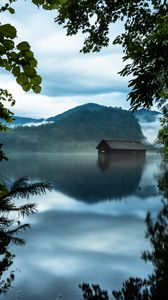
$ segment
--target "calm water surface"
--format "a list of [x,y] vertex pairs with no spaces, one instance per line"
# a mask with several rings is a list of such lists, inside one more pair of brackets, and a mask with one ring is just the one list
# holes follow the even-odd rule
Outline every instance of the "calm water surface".
[[117,158],[113,160],[105,159],[98,160],[97,155],[77,154],[67,155],[45,154],[31,155],[13,155],[8,162],[1,163],[0,170],[0,177],[9,183],[25,175],[29,177],[32,182],[39,181],[48,181],[53,183],[54,188],[53,192],[40,197],[34,197],[29,200],[38,204],[38,213],[25,219],[33,226],[24,233],[24,237],[27,241],[26,247],[13,246],[12,250],[16,255],[12,268],[15,272],[15,282],[7,295],[0,297],[7,300],[20,299],[30,300],[83,299],[78,285],[84,282],[98,283],[111,294],[111,290],[121,288],[122,282],[130,276],[138,276],[145,277],[152,269],[150,264],[146,264],[140,258],[142,251],[150,247],[144,237],[145,233],[144,219],[149,209],[155,216],[160,208],[162,195],[159,194],[157,187],[157,180],[161,172],[161,158],[156,155],[148,155],[146,160],[139,159]]

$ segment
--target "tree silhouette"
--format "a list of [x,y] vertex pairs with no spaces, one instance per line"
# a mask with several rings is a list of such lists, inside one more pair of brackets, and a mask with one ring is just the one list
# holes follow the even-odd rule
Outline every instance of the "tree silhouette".
[[[17,198],[29,199],[31,197],[29,196],[45,194],[47,191],[51,191],[52,187],[50,183],[44,183],[42,182],[30,184],[27,178],[23,177],[16,181],[9,189],[4,185],[0,184],[0,247],[0,256],[2,257],[0,261],[0,293],[6,293],[10,287],[14,279],[14,273],[12,270],[9,275],[4,279],[6,272],[13,262],[14,255],[9,251],[9,247],[11,243],[18,245],[25,245],[25,240],[18,235],[25,229],[30,227],[30,224],[26,223],[21,223],[18,218],[27,215],[35,213],[37,209],[35,203],[27,203],[23,205],[16,205],[16,201],[13,201]],[[16,212],[18,217],[16,219],[10,216],[10,212]]]

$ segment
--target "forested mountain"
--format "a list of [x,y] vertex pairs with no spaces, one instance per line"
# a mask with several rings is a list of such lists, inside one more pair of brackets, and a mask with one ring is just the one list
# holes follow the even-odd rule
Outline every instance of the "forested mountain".
[[89,112],[98,111],[104,108],[108,108],[105,106],[93,103],[86,103],[88,104],[81,105],[64,112],[64,113],[57,115],[53,117],[51,117],[45,120],[51,122],[56,122],[63,119],[68,117],[76,112],[80,111],[81,112],[87,113],[89,110]]
[[31,124],[41,124],[41,123],[46,121],[44,120],[46,119],[42,118],[39,119],[26,117],[14,116],[13,119],[14,121],[13,122],[8,124],[8,123],[0,119],[0,123],[1,122],[7,126],[12,128],[18,126],[28,125]]
[[119,139],[140,140],[144,139],[140,126],[137,120],[131,112],[122,109],[102,106],[95,104],[87,104],[73,109],[53,118],[52,123],[47,124],[36,127],[35,126],[29,127],[18,127],[6,133],[1,133],[0,139],[7,151],[10,149],[13,152],[17,151],[32,152],[65,152],[80,151],[84,152],[89,151],[94,151],[97,145],[102,138],[115,139]]
[[89,103],[79,106],[78,106],[62,113],[52,117],[46,118],[48,119],[40,118],[41,119],[27,117],[13,116],[13,122],[9,124],[3,120],[0,119],[0,123],[1,122],[9,127],[24,126],[32,126],[32,124],[35,125],[41,125],[41,123],[46,123],[57,122],[57,121],[69,116],[75,112],[80,111],[89,111],[102,110],[100,109],[107,106],[100,105],[93,103]]
[[[0,119],[0,122],[4,123],[10,127],[22,126],[26,126],[37,125],[37,126],[42,124],[43,123],[49,123],[56,122],[63,119],[68,117],[74,113],[74,112],[81,111],[86,111],[84,112],[91,111],[96,111],[101,110],[101,109],[106,107],[106,106],[93,103],[86,103],[88,104],[81,105],[64,112],[53,117],[47,118],[48,119],[40,118],[41,119],[34,118],[15,116],[14,115],[14,119],[13,123],[9,124]],[[148,123],[155,122],[160,115],[161,117],[161,113],[157,111],[148,110],[146,109],[139,109],[133,113],[137,120],[141,123],[147,122]]]
[[31,123],[39,123],[44,121],[46,120],[42,118],[38,119],[33,118],[25,117],[14,116],[14,125],[17,126],[18,126]]
[[[56,122],[65,118],[68,117],[75,112],[80,111],[85,111],[83,112],[91,111],[89,112],[96,111],[101,110],[101,109],[106,107],[107,106],[100,105],[93,103],[88,103],[71,109],[55,116],[47,118],[48,119],[40,118],[41,119],[26,117],[14,116],[14,122],[10,124],[5,123],[4,121],[0,119],[0,122],[4,123],[10,127],[19,126],[24,126],[26,125],[31,126],[32,124],[41,125],[41,123],[47,123]],[[134,115],[140,123],[147,122],[154,122],[160,115],[161,117],[161,113],[157,111],[153,111],[145,109],[139,109],[133,113]]]

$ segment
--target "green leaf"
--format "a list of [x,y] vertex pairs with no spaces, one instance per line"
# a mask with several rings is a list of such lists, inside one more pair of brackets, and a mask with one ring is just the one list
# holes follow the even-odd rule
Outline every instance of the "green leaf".
[[6,50],[4,46],[2,45],[0,45],[0,55],[4,55],[6,52]]
[[0,63],[1,66],[4,67],[5,67],[8,62],[8,60],[6,59],[2,59],[2,61]]
[[35,77],[31,79],[31,83],[34,85],[40,85],[42,81],[42,80],[41,76],[37,75]]
[[0,197],[1,197],[9,193],[9,191],[5,185],[0,184]]
[[0,33],[2,33],[5,37],[13,39],[16,37],[17,33],[16,28],[13,26],[9,24],[3,24],[5,25],[1,25],[0,28]]
[[36,93],[40,93],[41,92],[41,88],[38,84],[37,86],[35,85],[33,86],[32,87],[33,91]]
[[20,68],[18,67],[14,67],[12,70],[13,75],[16,77],[18,77],[20,73]]
[[12,51],[10,54],[12,61],[17,62],[18,62],[18,54],[16,52]]
[[47,3],[52,5],[57,4],[58,4],[58,0],[57,1],[55,0],[46,0]]
[[24,57],[29,60],[34,58],[34,55],[32,51],[27,51],[24,53]]
[[5,69],[8,71],[10,71],[12,68],[10,64],[9,63],[5,65]]
[[21,51],[26,51],[30,50],[30,46],[28,42],[24,41],[22,42],[17,45],[17,49]]
[[31,89],[31,85],[28,81],[28,83],[22,86],[23,90],[26,92],[27,92]]
[[31,65],[32,68],[33,66],[33,68],[37,66],[37,60],[35,59],[33,59],[29,61]]
[[18,84],[20,84],[23,88],[24,85],[28,83],[28,79],[26,75],[23,73],[21,73],[17,78],[16,80]]
[[9,7],[8,10],[11,14],[14,14],[15,12],[15,10],[11,7]]
[[26,75],[30,78],[32,78],[36,76],[36,70],[34,68],[28,67],[27,66],[23,68],[24,70],[25,75]]
[[43,5],[44,1],[45,0],[32,0],[32,1],[34,4],[40,6],[38,5]]
[[26,59],[24,58],[23,57],[20,61],[20,65],[24,67],[25,65],[26,67],[28,63]]
[[8,50],[12,50],[14,48],[14,44],[13,40],[8,39],[4,39],[6,40],[3,40],[3,44],[7,49]]

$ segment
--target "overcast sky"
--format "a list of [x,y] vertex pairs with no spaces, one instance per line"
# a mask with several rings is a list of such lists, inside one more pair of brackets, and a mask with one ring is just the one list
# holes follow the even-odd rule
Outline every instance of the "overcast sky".
[[[128,79],[120,77],[117,73],[122,67],[122,52],[121,48],[110,45],[107,49],[103,49],[100,53],[82,54],[78,52],[82,47],[83,37],[80,33],[74,37],[67,37],[64,29],[53,22],[57,12],[44,11],[29,2],[18,1],[15,5],[16,11],[15,15],[4,14],[1,18],[2,23],[10,23],[16,26],[18,35],[18,41],[26,40],[30,43],[38,61],[38,71],[43,78],[42,87],[42,91],[40,95],[34,94],[32,92],[26,93],[22,91],[21,87],[16,84],[14,78],[9,73],[2,71],[0,77],[2,87],[12,92],[16,100],[16,105],[12,109],[16,115],[34,117],[49,117],[81,104],[92,102],[110,106],[120,106],[129,109],[129,104],[126,100],[128,89]],[[112,35],[118,34],[120,26],[114,26]]]

